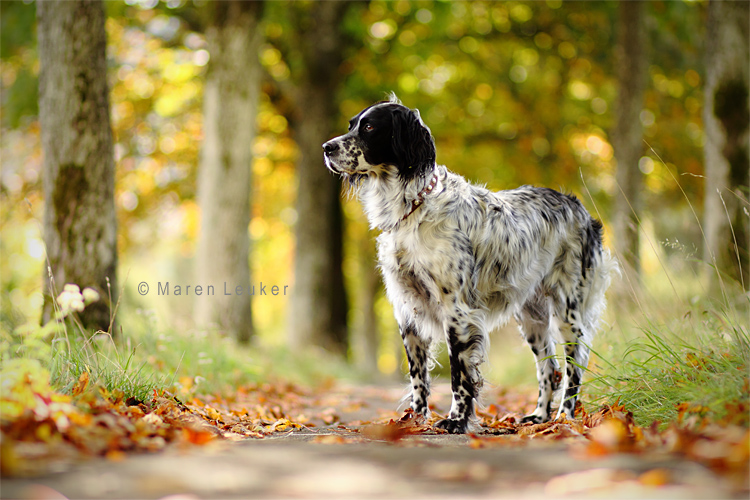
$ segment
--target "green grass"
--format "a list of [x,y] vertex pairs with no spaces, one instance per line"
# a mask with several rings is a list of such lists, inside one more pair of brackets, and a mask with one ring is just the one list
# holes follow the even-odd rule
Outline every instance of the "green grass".
[[148,369],[146,362],[139,358],[136,349],[130,350],[116,344],[108,334],[100,334],[85,340],[79,336],[67,342],[60,338],[55,339],[53,353],[50,364],[50,382],[53,387],[64,393],[70,393],[84,372],[88,372],[90,380],[106,389],[110,393],[145,401],[150,399],[154,389],[164,388],[167,384],[167,376],[158,374]]
[[612,355],[604,356],[596,353],[604,366],[601,373],[591,378],[585,388],[590,402],[595,404],[619,402],[632,412],[638,424],[648,425],[655,421],[666,423],[678,419],[681,409],[704,416],[711,420],[726,420],[748,425],[747,409],[750,402],[748,391],[748,370],[750,358],[750,341],[746,331],[741,328],[724,325],[707,313],[700,321],[684,321],[677,330],[664,325],[649,323],[642,330],[642,337],[627,342]]
[[[594,352],[595,360],[583,389],[591,406],[618,402],[633,412],[637,424],[648,425],[655,421],[666,423],[694,414],[713,420],[749,425],[750,395],[748,389],[750,362],[750,340],[747,320],[748,304],[742,293],[737,293],[735,304],[696,304],[685,311],[683,303],[666,308],[660,304],[657,312],[641,309],[639,317],[635,317],[629,325],[632,331],[624,333],[621,340],[598,346]],[[620,320],[618,324],[623,325],[627,320]]]
[[171,390],[188,390],[197,393],[230,394],[243,385],[265,382],[288,382],[312,387],[332,378],[347,378],[356,377],[355,371],[342,360],[321,350],[309,348],[301,352],[295,352],[285,347],[274,347],[260,344],[239,345],[232,339],[219,334],[196,331],[186,332],[162,331],[158,333],[142,332],[131,335],[130,341],[137,353],[136,358],[146,364],[149,371],[170,377],[162,384]]
[[[92,337],[85,338],[74,322],[66,321],[62,323],[51,322],[43,327],[31,324],[26,324],[9,333],[3,332],[2,352],[3,368],[7,365],[18,366],[12,362],[19,360],[26,360],[35,362],[24,365],[31,369],[35,367],[49,373],[49,382],[54,389],[63,393],[71,393],[79,378],[84,372],[88,373],[91,382],[101,386],[111,393],[117,393],[143,400],[148,399],[155,388],[163,388],[166,384],[166,378],[150,370],[135,350],[129,350],[124,346],[115,344],[109,334],[101,333]],[[22,372],[15,372],[23,376]]]

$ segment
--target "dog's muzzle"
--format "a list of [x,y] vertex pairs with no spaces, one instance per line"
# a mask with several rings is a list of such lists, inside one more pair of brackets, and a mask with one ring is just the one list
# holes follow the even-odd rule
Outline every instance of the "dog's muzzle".
[[322,147],[324,151],[324,156],[326,167],[332,172],[336,174],[341,175],[345,171],[333,158],[340,149],[340,144],[334,139],[323,144]]

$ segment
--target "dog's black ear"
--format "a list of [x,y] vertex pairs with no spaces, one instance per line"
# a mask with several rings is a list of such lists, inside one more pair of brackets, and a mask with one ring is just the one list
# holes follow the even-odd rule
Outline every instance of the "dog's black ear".
[[393,126],[393,134],[392,147],[398,161],[398,166],[401,176],[407,180],[419,175],[423,175],[432,170],[436,159],[435,143],[430,131],[422,121],[418,111],[399,106],[392,114]]

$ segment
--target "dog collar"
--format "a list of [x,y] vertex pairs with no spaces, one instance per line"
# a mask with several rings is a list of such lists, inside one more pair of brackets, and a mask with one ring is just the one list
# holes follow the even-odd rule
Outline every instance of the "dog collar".
[[429,184],[419,192],[416,199],[412,201],[410,209],[403,217],[400,222],[406,220],[418,207],[422,205],[426,196],[436,187],[438,180],[438,174],[436,170]]

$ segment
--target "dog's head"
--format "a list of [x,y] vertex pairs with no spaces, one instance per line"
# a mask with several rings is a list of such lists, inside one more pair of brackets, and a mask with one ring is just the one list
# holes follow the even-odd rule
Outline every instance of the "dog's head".
[[406,181],[431,172],[435,164],[436,154],[434,141],[430,131],[422,121],[417,110],[412,110],[404,106],[394,96],[388,101],[383,101],[367,108],[350,120],[348,133],[330,140],[323,145],[326,166],[333,172],[355,181],[360,178],[382,172],[385,166],[393,166],[397,168],[399,177]]

